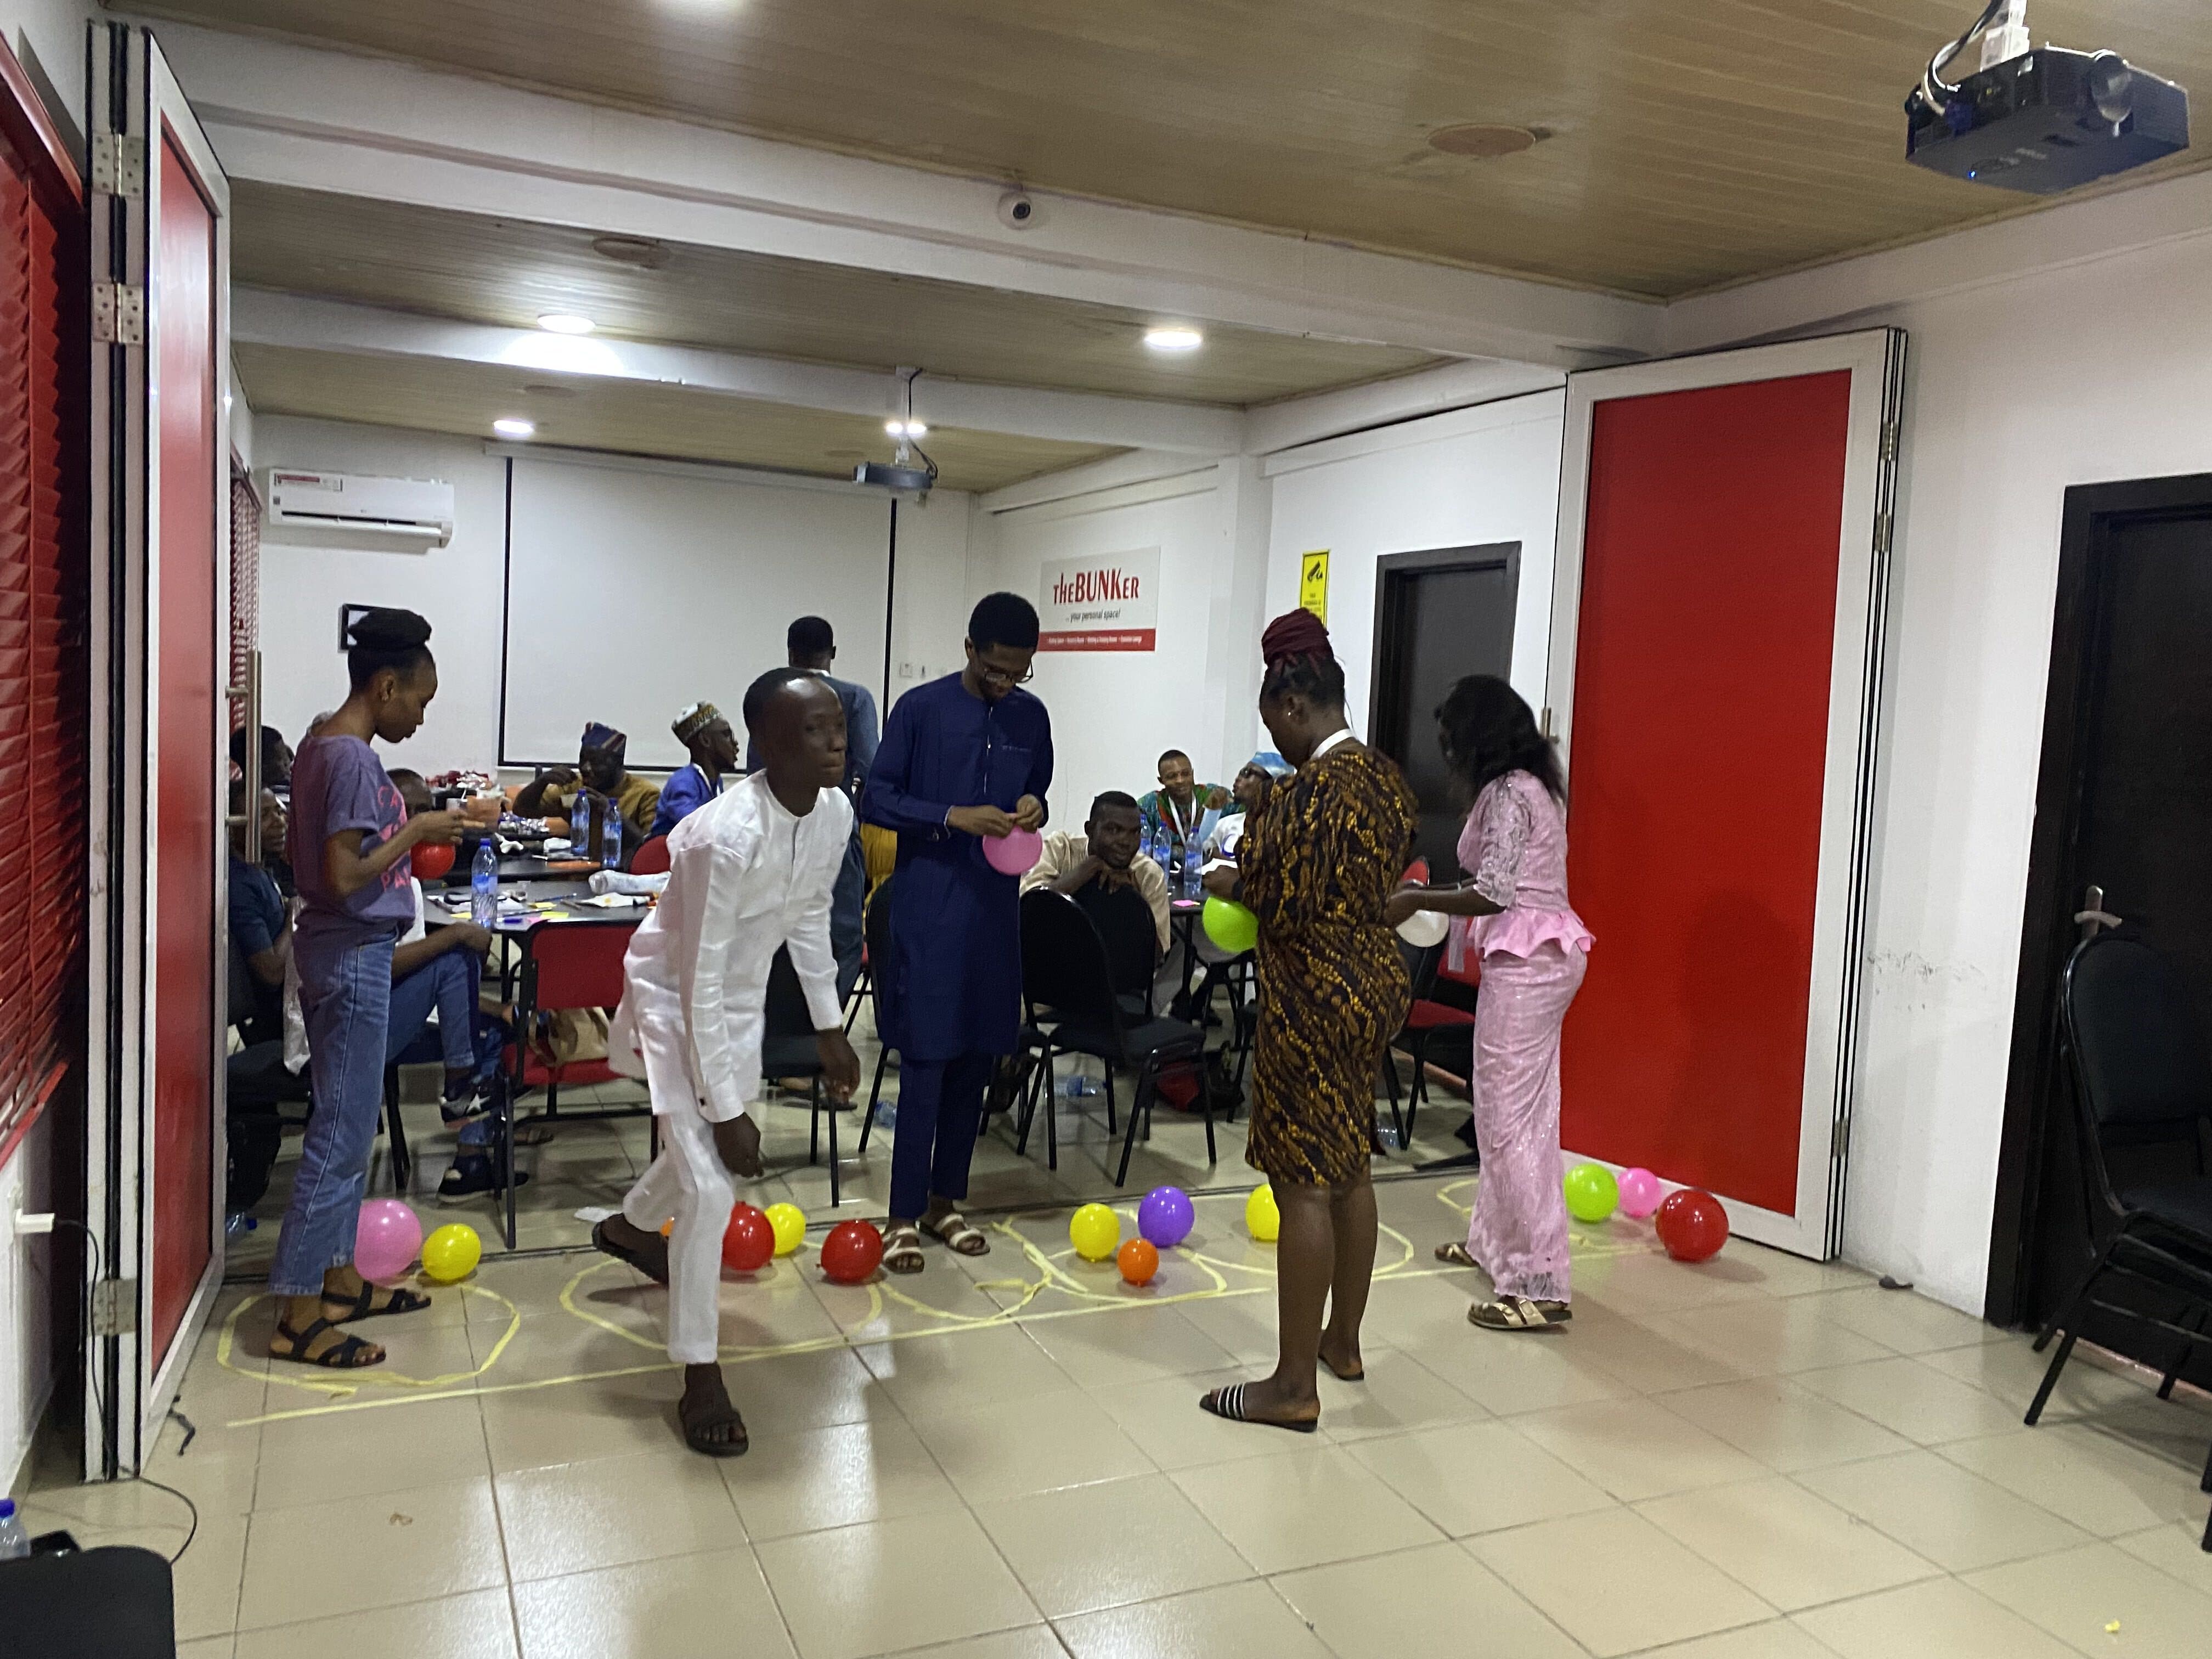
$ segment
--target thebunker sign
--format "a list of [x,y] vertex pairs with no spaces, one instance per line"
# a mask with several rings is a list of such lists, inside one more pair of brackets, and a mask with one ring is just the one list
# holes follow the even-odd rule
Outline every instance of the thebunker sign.
[[1047,562],[1042,568],[1039,601],[1041,651],[1152,652],[1156,645],[1159,548],[1153,547],[1093,557]]

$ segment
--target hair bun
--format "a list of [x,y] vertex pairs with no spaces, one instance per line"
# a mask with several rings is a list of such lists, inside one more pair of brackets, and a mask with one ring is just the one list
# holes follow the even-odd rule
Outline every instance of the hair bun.
[[431,636],[432,627],[424,617],[406,609],[378,607],[368,610],[349,624],[349,636],[351,646],[374,650],[404,650],[425,645]]

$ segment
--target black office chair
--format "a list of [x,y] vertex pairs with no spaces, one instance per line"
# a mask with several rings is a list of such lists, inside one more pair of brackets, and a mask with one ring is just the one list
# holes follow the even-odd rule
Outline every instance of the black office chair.
[[[1055,1053],[1086,1054],[1103,1061],[1110,1109],[1116,1068],[1133,1070],[1136,1079],[1115,1184],[1124,1185],[1139,1126],[1148,1126],[1157,1079],[1167,1066],[1202,1062],[1203,1029],[1181,1021],[1132,1016],[1115,991],[1104,943],[1091,920],[1072,898],[1042,887],[1023,896],[1020,912],[1024,1000],[1030,1012],[1024,1036],[1041,1043],[1042,1063],[1024,1105],[1018,1144],[1025,1151],[1030,1121],[1041,1096],[1048,1117],[1048,1140],[1056,1140],[1052,1060]],[[1206,1091],[1200,1089],[1210,1164],[1217,1159],[1212,1109]]]
[[[1471,1011],[1437,999],[1436,986],[1446,945],[1416,947],[1401,942],[1400,950],[1408,971],[1412,995],[1405,1024],[1391,1040],[1383,1064],[1383,1074],[1401,1148],[1411,1149],[1419,1106],[1428,1099],[1427,1072],[1433,1047],[1466,1050],[1470,1079],[1474,1016]],[[1413,1060],[1413,1080],[1402,1104],[1394,1057],[1402,1051]]]
[[[2175,1339],[2178,1350],[2158,1392],[2166,1399],[2198,1342],[2205,1340],[2212,1304],[2212,1180],[2206,1173],[2205,1135],[2212,1127],[2212,1072],[2187,987],[2166,957],[2138,939],[2108,933],[2082,941],[2068,959],[2061,985],[2064,1044],[2071,1063],[2082,1184],[2093,1232],[2102,1237],[2088,1271],[2036,1340],[2037,1352],[2063,1331],[2063,1339],[2025,1419],[2035,1425],[2089,1316],[2098,1313],[2156,1328]],[[2196,1173],[2191,1179],[2113,1183],[2107,1153],[2186,1146]],[[2171,1310],[2164,1315],[2097,1294],[2115,1277],[2150,1289]],[[2212,1492],[2212,1463],[2207,1463],[2206,1489]]]
[[53,1659],[175,1659],[173,1578],[168,1560],[150,1550],[128,1545],[47,1553],[0,1562],[0,1631],[5,1631],[4,1651]]
[[765,1027],[763,1062],[764,1076],[775,1079],[806,1079],[809,1084],[810,1134],[808,1164],[817,1162],[823,1121],[827,1115],[831,1208],[842,1204],[840,1161],[837,1138],[838,1104],[823,1097],[822,1066],[813,1022],[801,984],[786,948],[779,947],[773,961],[766,990]]

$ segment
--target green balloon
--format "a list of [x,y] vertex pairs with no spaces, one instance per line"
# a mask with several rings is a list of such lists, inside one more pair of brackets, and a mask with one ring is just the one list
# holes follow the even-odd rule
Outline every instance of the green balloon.
[[1611,1216],[1619,1204],[1619,1189],[1614,1176],[1602,1165],[1587,1162],[1567,1171],[1563,1183],[1565,1202],[1572,1217],[1585,1223],[1601,1223]]
[[1209,939],[1217,947],[1233,955],[1240,955],[1255,948],[1259,931],[1256,915],[1248,907],[1216,896],[1208,896],[1205,902],[1200,920]]

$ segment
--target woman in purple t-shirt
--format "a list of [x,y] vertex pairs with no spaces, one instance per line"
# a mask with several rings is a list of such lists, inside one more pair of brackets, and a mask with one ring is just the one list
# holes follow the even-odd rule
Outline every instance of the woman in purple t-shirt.
[[311,1055],[313,1106],[270,1274],[280,1310],[270,1351],[274,1357],[342,1370],[373,1364],[385,1358],[382,1348],[336,1328],[349,1321],[428,1308],[428,1299],[407,1290],[381,1291],[364,1281],[350,1263],[369,1158],[380,1109],[394,942],[415,919],[407,856],[417,843],[457,842],[464,819],[454,811],[407,816],[402,798],[370,747],[372,738],[399,743],[416,732],[438,685],[427,621],[406,610],[372,610],[350,626],[349,697],[300,748],[294,766],[289,854],[302,901],[294,945]]

